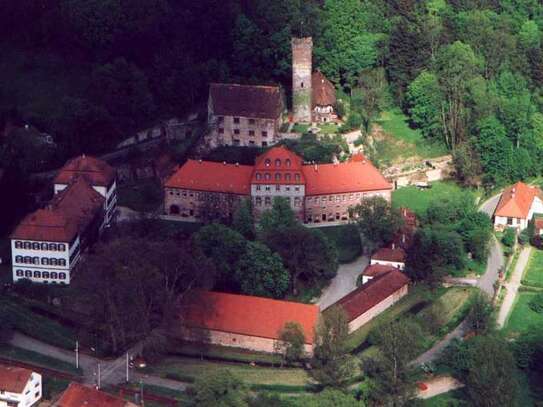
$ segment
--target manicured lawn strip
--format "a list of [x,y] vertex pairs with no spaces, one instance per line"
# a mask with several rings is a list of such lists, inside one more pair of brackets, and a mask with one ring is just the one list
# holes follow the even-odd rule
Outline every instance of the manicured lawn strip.
[[543,314],[537,313],[529,307],[529,303],[538,292],[523,291],[519,291],[511,313],[506,323],[505,330],[506,335],[512,337],[516,337],[527,331],[533,326],[543,326]]
[[474,195],[469,191],[463,189],[453,182],[445,182],[441,181],[432,183],[432,188],[428,189],[420,189],[414,186],[403,187],[392,192],[392,203],[395,208],[403,207],[407,207],[414,211],[419,216],[423,216],[425,213],[431,202],[453,196],[458,195],[469,194]]
[[276,385],[305,386],[311,380],[305,370],[298,368],[276,368],[253,366],[246,364],[222,362],[216,362],[183,357],[167,357],[158,363],[145,369],[147,373],[158,375],[162,377],[174,379],[175,375],[182,378],[190,378],[195,379],[205,373],[218,370],[222,371],[229,370],[243,379],[250,385]]
[[522,284],[538,287],[543,287],[543,251],[534,248],[531,252],[531,256],[522,281]]
[[118,188],[118,205],[127,207],[140,212],[150,212],[155,210],[161,206],[163,193],[159,182],[153,179],[149,179],[132,184],[127,184],[123,185]]
[[0,298],[0,307],[5,307],[11,314],[15,329],[27,335],[43,341],[49,344],[71,350],[75,347],[75,332],[71,329],[55,321],[34,313],[27,308],[17,303],[10,301],[6,298]]
[[300,133],[304,134],[308,132],[309,128],[309,125],[296,123],[293,127],[292,130],[294,132]]
[[339,126],[338,126],[333,123],[322,123],[324,124],[319,124],[318,126],[320,129],[320,133],[318,134],[334,134],[338,133]]
[[338,250],[338,259],[340,263],[348,263],[354,261],[361,253],[361,243],[360,234],[357,227],[354,225],[342,225],[338,226],[332,226],[317,228],[319,230],[331,241],[335,244]]
[[80,369],[76,369],[74,365],[42,354],[13,346],[5,344],[0,344],[0,357],[11,360],[23,362],[38,366],[76,375],[80,375],[82,373]]

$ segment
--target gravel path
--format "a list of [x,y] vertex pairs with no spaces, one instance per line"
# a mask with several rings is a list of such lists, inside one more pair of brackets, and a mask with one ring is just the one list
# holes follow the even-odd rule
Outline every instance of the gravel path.
[[500,244],[494,236],[492,240],[485,273],[479,278],[478,287],[492,298],[495,292],[494,285],[498,278],[499,272],[503,267],[505,263],[502,250]]
[[423,399],[427,399],[450,391],[464,386],[462,383],[450,376],[439,376],[423,382],[427,387],[427,389],[423,391],[419,389],[417,397]]
[[317,304],[322,311],[352,291],[356,289],[356,280],[363,270],[369,263],[369,258],[366,256],[359,256],[354,262],[340,265],[336,276],[322,294]]
[[520,254],[511,277],[510,281],[504,284],[505,288],[507,289],[506,294],[498,314],[497,323],[499,328],[503,328],[512,308],[514,304],[518,289],[521,283],[522,277],[529,260],[531,251],[531,247],[528,246],[523,248]]

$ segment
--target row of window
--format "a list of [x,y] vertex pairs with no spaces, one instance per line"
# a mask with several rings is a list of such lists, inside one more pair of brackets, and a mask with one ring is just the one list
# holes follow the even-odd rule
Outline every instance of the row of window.
[[[241,140],[237,139],[233,139],[233,145],[236,146],[240,146],[242,145]],[[256,144],[254,140],[249,140],[248,145],[251,146],[255,146]],[[267,141],[262,141],[261,146],[264,147],[268,146],[268,145]]]
[[[274,163],[276,167],[280,167],[282,164],[282,163],[281,159],[275,159]],[[272,162],[269,158],[265,160],[265,165],[266,167],[270,167]],[[291,165],[291,160],[287,158],[285,161],[285,165],[286,167],[290,167]]]
[[[277,172],[274,176],[275,181],[281,181],[283,177],[286,182],[290,182],[292,179],[292,175],[289,173],[284,174],[284,177],[281,173]],[[265,172],[267,173],[262,174],[258,171],[255,175],[256,180],[271,180],[272,176],[271,173]],[[295,182],[300,182],[301,178],[300,174],[295,172],[294,177]]]
[[53,279],[66,280],[67,274],[63,272],[57,273],[59,272],[38,271],[16,269],[16,277],[34,278]]
[[[271,191],[271,186],[267,185],[265,185],[264,188],[265,191]],[[281,191],[281,185],[275,185],[275,191]],[[290,186],[285,186],[284,190],[288,192],[292,189],[291,188]],[[261,185],[257,185],[256,188],[257,191],[261,191],[262,190],[262,186]],[[297,192],[299,192],[301,187],[297,186],[293,189]]]
[[345,213],[341,214],[338,212],[336,212],[335,215],[332,213],[326,214],[324,213],[319,216],[318,215],[312,216],[314,215],[308,215],[306,218],[306,223],[316,223],[325,222],[344,221],[349,220],[349,215]]
[[[302,205],[302,201],[300,197],[295,197],[294,200],[294,205],[295,207],[299,207]],[[272,203],[271,197],[264,197],[264,205],[269,207]],[[258,206],[262,206],[262,198],[260,197],[256,197],[255,200],[255,205]],[[291,198],[289,197],[285,197],[285,198],[289,203],[290,205],[291,201]]]
[[61,251],[65,251],[67,246],[67,245],[63,243],[49,243],[41,242],[15,241],[15,248],[20,249],[34,250]]
[[[249,125],[255,125],[256,123],[256,119],[250,118],[246,120],[247,121]],[[240,124],[241,122],[241,118],[239,117],[233,117],[233,123],[236,124]],[[224,117],[222,116],[217,116],[218,122],[220,123],[224,123]]]
[[[268,132],[266,131],[261,131],[261,137],[263,138],[267,138],[268,136]],[[241,133],[240,129],[233,129],[233,134],[236,135],[240,135]],[[254,130],[250,130],[249,129],[248,134],[251,137],[255,137],[255,133],[256,134]],[[218,128],[218,132],[219,134],[223,134],[225,133],[225,129],[223,128]]]
[[15,262],[17,263],[41,265],[60,266],[66,266],[66,260],[62,258],[59,259],[55,258],[50,258],[42,257],[40,261],[40,257],[23,256],[17,255],[19,256],[15,256]]
[[232,201],[236,199],[235,195],[229,194],[214,193],[202,192],[196,192],[184,190],[175,190],[177,191],[170,190],[168,195],[174,196],[172,195],[187,197],[187,196],[192,197],[196,196],[197,200],[202,201],[219,201],[223,200]]
[[306,199],[308,203],[313,202],[317,204],[320,202],[324,202],[328,201],[333,202],[338,202],[356,199],[360,199],[362,194],[360,193],[353,193],[349,194],[324,196],[306,197]]

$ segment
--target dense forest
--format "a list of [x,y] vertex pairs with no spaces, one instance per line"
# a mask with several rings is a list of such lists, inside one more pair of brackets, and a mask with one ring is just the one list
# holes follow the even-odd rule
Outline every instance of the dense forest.
[[204,0],[194,1],[156,0],[0,0],[0,113],[2,120],[24,120],[54,135],[66,154],[104,150],[135,130],[164,117],[183,114],[203,106],[209,81],[273,82],[282,84],[288,93],[291,69],[290,36],[312,35],[314,39],[314,62],[354,105],[356,100],[366,129],[385,104],[399,106],[408,116],[413,127],[419,128],[428,139],[445,144],[454,155],[458,178],[467,183],[500,184],[540,173],[543,148],[543,51],[542,47],[543,7],[538,0]]

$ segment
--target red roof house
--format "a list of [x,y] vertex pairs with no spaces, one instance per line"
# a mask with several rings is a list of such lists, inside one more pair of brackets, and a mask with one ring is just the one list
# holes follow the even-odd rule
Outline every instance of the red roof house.
[[375,265],[373,264],[387,265],[403,269],[405,266],[406,253],[401,247],[387,248],[378,249],[375,253],[372,254],[370,264]]
[[[197,290],[183,298],[180,309],[183,328],[202,330],[208,333],[207,341],[221,345],[238,347],[267,352],[273,352],[274,343],[279,337],[280,332],[287,322],[298,322],[302,328],[305,336],[306,348],[310,348],[314,341],[315,327],[317,323],[319,312],[318,306],[299,303],[252,296]],[[189,339],[194,339],[186,330],[183,335]]]
[[25,368],[3,365],[0,364],[0,392],[22,393],[26,386],[32,375],[32,371]]
[[519,227],[523,229],[527,227],[527,223],[532,217],[534,213],[543,213],[543,193],[539,188],[530,186],[522,182],[517,183],[505,189],[502,194],[494,213],[494,222],[496,227],[500,228],[508,226],[513,227]]
[[82,385],[78,383],[72,382],[66,390],[62,394],[59,400],[52,404],[55,407],[136,407],[137,405],[118,397],[114,396],[91,387]]
[[271,148],[257,158],[251,179],[251,183],[256,184],[297,184],[301,185],[305,183],[305,179],[302,171],[303,167],[303,159],[284,146],[277,146]]
[[105,162],[92,156],[82,155],[68,161],[61,169],[55,178],[54,184],[69,184],[73,178],[79,176],[84,178],[90,185],[97,186],[109,187],[116,178],[116,170]]
[[338,301],[335,305],[341,306],[345,311],[348,317],[349,323],[349,331],[352,332],[372,319],[401,299],[408,291],[409,278],[402,272],[396,269],[393,269],[388,271],[379,273],[369,281]]

